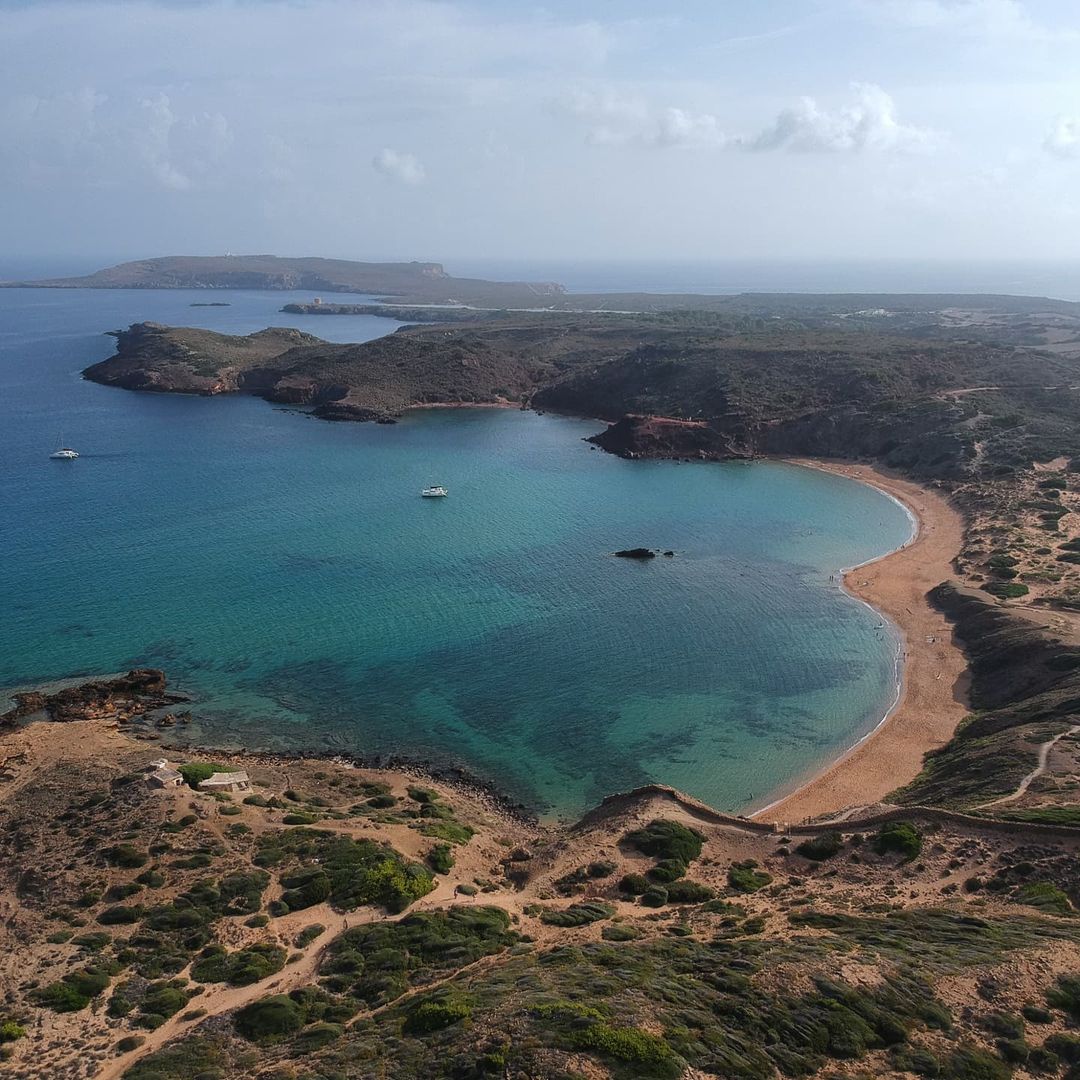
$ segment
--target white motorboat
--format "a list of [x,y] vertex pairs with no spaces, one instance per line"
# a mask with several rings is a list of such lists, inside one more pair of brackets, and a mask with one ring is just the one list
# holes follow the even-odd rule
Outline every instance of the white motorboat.
[[448,493],[447,489],[442,486],[430,486],[423,489],[420,494],[425,498],[437,498],[446,497]]

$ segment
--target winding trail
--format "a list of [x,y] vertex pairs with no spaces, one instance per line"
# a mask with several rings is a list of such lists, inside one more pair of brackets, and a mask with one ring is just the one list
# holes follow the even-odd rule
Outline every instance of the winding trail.
[[1040,747],[1036,768],[1023,778],[1017,788],[1012,793],[978,805],[971,809],[985,809],[1017,801],[1026,793],[1033,782],[1046,772],[1051,750],[1063,739],[1080,732],[1080,725],[1075,725],[1070,728],[1059,733]]
[[[298,961],[256,983],[239,987],[216,984],[205,985],[204,993],[191,999],[188,1007],[205,1011],[196,1018],[184,1020],[187,1007],[145,1036],[145,1042],[136,1049],[105,1063],[95,1076],[95,1080],[118,1080],[128,1068],[174,1039],[183,1036],[210,1017],[235,1011],[269,994],[283,994],[313,982],[326,951],[335,939],[347,929],[376,921],[391,921],[381,909],[374,907],[343,913],[334,912],[327,904],[303,910],[304,920],[299,926],[319,922],[327,928]],[[454,890],[454,881],[444,879],[437,888],[397,917],[459,901]],[[432,988],[431,984],[414,989],[408,993]],[[400,1003],[401,997],[391,1004]]]

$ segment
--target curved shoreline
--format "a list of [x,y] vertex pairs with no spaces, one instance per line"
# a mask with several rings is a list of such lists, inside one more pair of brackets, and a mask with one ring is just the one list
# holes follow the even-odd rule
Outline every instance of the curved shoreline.
[[953,638],[950,624],[926,599],[927,591],[953,574],[952,562],[962,546],[963,518],[942,495],[869,465],[815,459],[786,459],[788,463],[829,472],[870,485],[902,505],[915,522],[916,530],[907,543],[888,553],[842,572],[842,589],[896,626],[900,637],[900,672],[896,700],[877,725],[841,754],[750,815],[760,821],[793,822],[880,802],[892,791],[914,778],[921,770],[924,753],[947,742],[968,710],[966,698],[967,664]]

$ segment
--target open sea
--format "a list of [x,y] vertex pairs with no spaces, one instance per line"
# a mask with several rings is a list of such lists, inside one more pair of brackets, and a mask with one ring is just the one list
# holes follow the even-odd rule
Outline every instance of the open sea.
[[[196,721],[184,736],[216,745],[404,754],[463,765],[549,815],[573,815],[608,794],[652,780],[672,784],[728,811],[763,803],[850,745],[880,721],[896,695],[898,637],[874,612],[839,591],[834,574],[905,543],[912,525],[902,508],[876,491],[845,479],[777,463],[709,465],[622,461],[582,442],[600,423],[510,410],[435,410],[415,413],[395,426],[326,423],[258,400],[137,394],[84,382],[80,370],[114,351],[106,331],[145,319],[236,333],[289,324],[338,341],[365,340],[394,330],[396,322],[374,317],[298,317],[278,314],[290,293],[0,290],[0,688],[154,664],[192,697]],[[643,565],[609,556],[613,549],[641,545],[677,551]],[[82,454],[75,463],[48,460],[61,437]],[[445,501],[418,498],[429,482],[449,487]],[[190,307],[212,299],[229,307]]]

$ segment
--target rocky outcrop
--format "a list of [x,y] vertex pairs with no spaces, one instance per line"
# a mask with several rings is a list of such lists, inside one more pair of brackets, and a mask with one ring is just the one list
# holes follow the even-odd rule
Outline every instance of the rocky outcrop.
[[91,681],[50,693],[32,691],[14,695],[15,706],[0,716],[0,725],[9,725],[24,717],[43,713],[50,720],[60,722],[100,719],[114,719],[123,722],[152,710],[185,700],[182,695],[167,692],[165,674],[157,669],[132,669],[127,674],[113,679]]
[[716,461],[751,457],[752,453],[744,441],[734,434],[721,432],[704,421],[691,421],[659,416],[628,414],[597,435],[590,437],[586,440],[609,452],[625,458],[687,459]]

